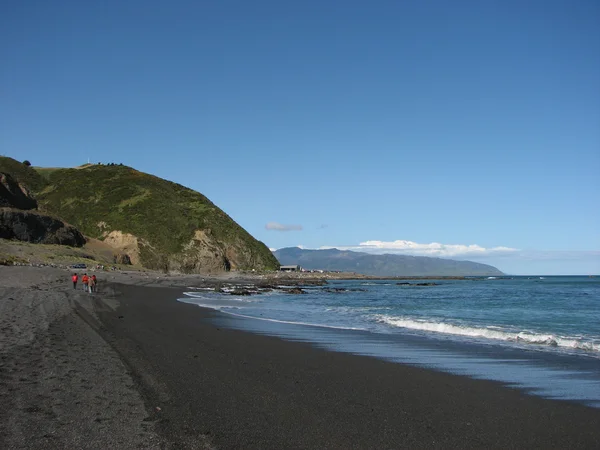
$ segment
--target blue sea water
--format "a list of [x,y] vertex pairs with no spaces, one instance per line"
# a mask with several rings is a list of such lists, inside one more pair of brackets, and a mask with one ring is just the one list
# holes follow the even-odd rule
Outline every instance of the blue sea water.
[[[392,361],[423,366],[477,378],[496,380],[544,397],[581,402],[594,407],[600,407],[600,277],[509,277],[457,280],[370,280],[334,281],[325,286],[306,286],[306,295],[292,295],[277,291],[249,297],[240,297],[201,290],[190,289],[180,301],[214,309],[226,313],[219,318],[224,325],[311,343],[334,350],[374,356]],[[423,281],[436,285],[419,286]]]

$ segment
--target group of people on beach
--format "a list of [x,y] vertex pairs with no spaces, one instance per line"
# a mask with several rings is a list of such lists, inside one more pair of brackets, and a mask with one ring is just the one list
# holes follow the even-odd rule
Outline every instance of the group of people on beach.
[[[84,292],[92,293],[97,291],[97,278],[95,274],[89,276],[85,272],[81,279],[82,283]],[[79,278],[78,273],[73,273],[71,278],[73,283],[73,289],[77,289],[77,285]]]

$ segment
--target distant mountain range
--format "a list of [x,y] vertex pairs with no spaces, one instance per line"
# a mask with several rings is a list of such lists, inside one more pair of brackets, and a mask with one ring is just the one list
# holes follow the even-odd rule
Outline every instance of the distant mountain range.
[[501,271],[494,267],[489,265],[467,261],[461,261],[421,256],[395,255],[390,254],[376,255],[351,251],[341,251],[337,249],[315,250],[306,250],[295,247],[278,249],[273,253],[282,265],[292,265],[297,264],[306,269],[317,270],[355,272],[366,275],[379,276],[491,276],[504,275]]

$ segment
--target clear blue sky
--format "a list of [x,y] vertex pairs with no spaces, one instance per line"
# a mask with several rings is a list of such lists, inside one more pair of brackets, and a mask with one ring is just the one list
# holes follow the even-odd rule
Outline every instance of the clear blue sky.
[[[251,233],[272,248],[300,245],[310,248],[328,246],[455,257],[489,262],[510,273],[600,273],[600,2],[596,0],[408,1],[125,1],[22,1],[3,1],[0,7],[0,153],[41,166],[75,166],[88,161],[120,162],[201,191]],[[462,251],[465,245],[477,245],[484,250]]]

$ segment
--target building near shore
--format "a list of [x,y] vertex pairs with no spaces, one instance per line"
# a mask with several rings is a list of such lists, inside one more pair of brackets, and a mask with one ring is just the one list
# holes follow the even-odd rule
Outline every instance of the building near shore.
[[287,272],[297,272],[302,271],[302,268],[298,265],[284,265],[280,266],[280,271]]

